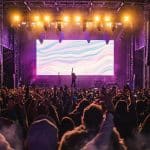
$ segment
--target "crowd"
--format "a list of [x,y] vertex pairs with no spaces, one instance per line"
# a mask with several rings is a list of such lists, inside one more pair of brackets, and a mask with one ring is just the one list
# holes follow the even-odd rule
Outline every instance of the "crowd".
[[80,89],[64,87],[45,88],[31,87],[27,86],[14,89],[10,89],[4,88],[0,90],[0,150],[74,150],[146,150],[150,150],[150,89],[144,89],[132,90],[126,85],[122,89],[117,87],[105,88],[106,87],[98,88]]

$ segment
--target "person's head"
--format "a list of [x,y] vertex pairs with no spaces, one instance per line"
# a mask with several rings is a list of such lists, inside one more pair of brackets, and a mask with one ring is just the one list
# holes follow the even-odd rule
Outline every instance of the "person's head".
[[79,101],[81,102],[77,105],[76,110],[76,111],[81,113],[82,115],[83,110],[90,104],[89,101],[85,100],[81,100],[83,101]]
[[5,126],[5,128],[9,128],[13,123],[13,121],[8,119],[9,118],[0,117],[0,130],[2,130]]
[[11,147],[10,145],[4,136],[0,133],[0,150],[15,150],[12,148]]
[[144,101],[140,100],[139,99],[136,103],[136,109],[138,114],[139,112],[139,114],[144,112],[146,108],[146,103]]
[[14,97],[10,97],[9,99],[8,97],[8,102],[7,106],[8,110],[12,110],[15,106],[15,102],[13,98]]
[[83,119],[83,123],[87,129],[99,129],[101,123],[103,119],[103,111],[101,106],[96,104],[92,104],[90,105],[84,109],[83,116],[82,121]]
[[64,117],[61,121],[61,135],[62,135],[67,131],[68,131],[72,130],[75,126],[75,125],[72,119],[68,117]]
[[48,109],[47,105],[46,105],[43,103],[39,103],[39,105],[37,107],[37,115],[48,115]]
[[34,122],[33,122],[28,132],[27,143],[28,150],[42,150],[40,149],[49,150],[55,150],[57,148],[58,136],[58,132],[57,128],[53,123],[46,119],[40,119],[42,120],[38,120]]
[[126,101],[122,100],[120,100],[116,103],[115,108],[115,112],[121,114],[126,113],[128,111],[128,107]]

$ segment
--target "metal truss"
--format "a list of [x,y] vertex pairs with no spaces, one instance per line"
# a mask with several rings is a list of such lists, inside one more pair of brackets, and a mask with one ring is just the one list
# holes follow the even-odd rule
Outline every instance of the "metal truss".
[[[48,9],[49,8],[58,8],[56,7],[63,8],[98,8],[106,8],[110,9],[115,10],[119,9],[121,5],[131,5],[146,6],[150,5],[150,2],[147,0],[123,0],[125,1],[117,0],[6,0],[3,2],[4,6],[4,10],[5,8],[6,10],[10,8],[15,7],[31,11],[31,10],[35,9],[44,8]],[[2,5],[2,2],[0,2],[0,6]]]

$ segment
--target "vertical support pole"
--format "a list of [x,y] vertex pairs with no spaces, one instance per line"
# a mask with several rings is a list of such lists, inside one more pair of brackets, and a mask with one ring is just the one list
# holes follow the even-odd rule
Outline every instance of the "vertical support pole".
[[150,16],[149,12],[145,12],[145,59],[146,63],[145,64],[145,69],[146,81],[145,85],[146,83],[146,88],[149,88],[150,86],[150,78],[149,80],[150,76],[150,67],[148,63],[149,60],[150,62],[149,58],[150,59],[149,57],[150,53],[149,55],[150,51],[150,46],[149,48],[150,42],[150,25],[149,16],[150,18],[149,14]]
[[146,56],[146,47],[144,48],[143,57],[143,88],[147,87],[146,86],[146,83],[145,85],[146,81],[146,58],[145,60]]
[[20,46],[20,33],[18,30],[14,33],[16,33],[15,36],[15,49],[14,54],[15,68],[14,67],[15,71],[15,84],[17,88],[19,85],[19,67],[20,69],[19,64],[19,62],[20,58],[19,60],[20,55],[19,57],[20,52],[19,54]]
[[2,8],[0,14],[1,12],[0,16],[1,20],[0,21],[0,87],[4,86],[3,85],[3,14],[4,16],[3,10],[4,12],[3,8],[4,4],[3,5],[3,0],[2,1]]
[[130,76],[129,74],[130,87],[131,85],[133,89],[133,85],[134,71],[134,63],[135,49],[135,35],[134,31],[131,31],[130,38],[130,44],[131,42],[130,46],[131,45],[129,50],[130,52],[129,51],[130,55],[130,59],[129,57],[130,61],[129,59],[130,64],[128,65],[130,65],[129,69],[130,67]]
[[[126,69],[127,70],[126,75],[127,76],[126,80],[129,81],[130,79],[130,55],[131,47],[128,43],[126,49],[127,51],[125,52],[127,52],[126,65],[127,66]],[[125,40],[125,43],[127,43],[127,40]],[[124,82],[126,82],[125,80]]]
[[148,24],[150,24],[149,19],[149,12],[145,11],[144,14],[144,44],[145,48],[144,46],[143,62],[143,88],[148,88],[150,83],[149,83],[150,81],[149,76],[150,78],[149,73],[150,73],[149,71],[150,67],[148,66],[148,62],[149,46],[149,34],[150,30],[149,29],[150,25]]

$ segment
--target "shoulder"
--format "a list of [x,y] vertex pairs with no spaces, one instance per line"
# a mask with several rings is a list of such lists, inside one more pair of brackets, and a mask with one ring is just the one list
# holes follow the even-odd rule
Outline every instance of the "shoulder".
[[63,138],[68,139],[77,138],[81,136],[86,135],[87,132],[86,131],[84,127],[84,126],[81,125],[72,130],[65,133],[63,137]]
[[87,134],[86,130],[85,130],[80,126],[71,131],[66,132],[63,136],[60,143],[59,149],[64,150],[62,149],[67,149],[67,147],[72,147],[72,149],[76,149],[75,147],[77,146],[78,148],[83,146],[80,146],[83,144],[83,140],[86,138]]

